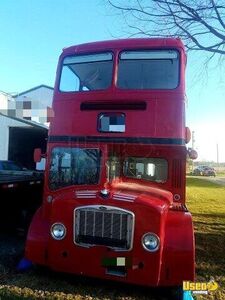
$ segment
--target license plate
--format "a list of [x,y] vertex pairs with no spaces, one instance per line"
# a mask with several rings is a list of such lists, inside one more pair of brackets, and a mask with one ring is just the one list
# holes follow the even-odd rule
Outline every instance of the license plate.
[[131,267],[132,263],[131,265],[131,259],[127,257],[107,257],[102,259],[102,266],[105,267]]

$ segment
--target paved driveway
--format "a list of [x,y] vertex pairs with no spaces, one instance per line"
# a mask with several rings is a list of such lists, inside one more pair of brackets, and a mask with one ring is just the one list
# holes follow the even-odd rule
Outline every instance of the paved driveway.
[[225,186],[225,177],[204,177],[207,179],[220,185],[221,185]]

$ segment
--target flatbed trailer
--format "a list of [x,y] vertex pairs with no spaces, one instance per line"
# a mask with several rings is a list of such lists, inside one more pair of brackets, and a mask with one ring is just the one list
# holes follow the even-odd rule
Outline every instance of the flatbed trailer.
[[33,176],[27,175],[13,175],[15,174],[10,175],[6,174],[1,174],[0,172],[0,187],[5,188],[18,187],[18,185],[28,184],[32,185],[33,184],[41,184],[42,180],[42,179]]
[[0,171],[0,203],[1,201],[0,220],[1,228],[5,231],[10,231],[19,228],[26,231],[32,217],[34,213],[41,203],[42,192],[43,188],[43,177],[41,173],[39,176],[25,174],[15,174],[14,172],[8,173],[10,172]]

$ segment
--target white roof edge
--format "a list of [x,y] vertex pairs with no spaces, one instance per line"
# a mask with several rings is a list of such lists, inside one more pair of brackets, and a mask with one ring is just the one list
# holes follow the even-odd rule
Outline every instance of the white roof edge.
[[44,129],[47,129],[48,131],[49,127],[43,124],[35,122],[36,121],[26,120],[22,118],[14,117],[12,117],[2,113],[0,113],[0,116],[3,116],[17,121],[23,123],[30,125],[34,127],[40,127]]

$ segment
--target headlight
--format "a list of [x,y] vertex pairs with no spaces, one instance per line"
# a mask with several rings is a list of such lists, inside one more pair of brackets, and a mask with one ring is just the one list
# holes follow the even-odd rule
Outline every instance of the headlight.
[[145,250],[152,252],[154,252],[158,250],[160,245],[160,240],[158,236],[156,234],[152,233],[145,233],[147,234],[143,235],[142,240],[142,244]]
[[65,237],[66,233],[66,230],[65,226],[61,223],[56,223],[52,225],[51,230],[51,234],[53,238],[57,240],[61,240]]

